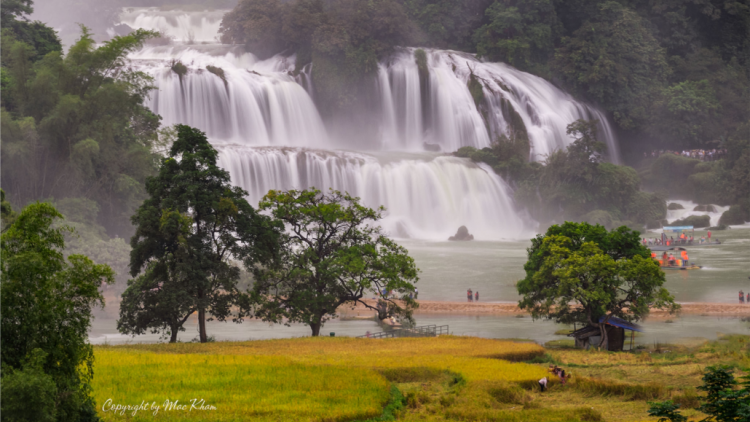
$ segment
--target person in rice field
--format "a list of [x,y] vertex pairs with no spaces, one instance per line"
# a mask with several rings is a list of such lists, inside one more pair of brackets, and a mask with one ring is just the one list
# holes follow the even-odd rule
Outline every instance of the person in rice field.
[[544,392],[546,389],[547,384],[548,380],[547,377],[543,377],[543,378],[538,381],[540,382],[538,382],[540,386],[541,392]]

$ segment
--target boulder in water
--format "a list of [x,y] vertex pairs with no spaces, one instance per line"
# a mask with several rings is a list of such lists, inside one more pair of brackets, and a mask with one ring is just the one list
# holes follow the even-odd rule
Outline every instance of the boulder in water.
[[716,212],[716,210],[714,206],[709,204],[707,205],[699,205],[694,208],[693,211],[706,212]]
[[719,223],[721,225],[740,225],[745,223],[746,221],[750,221],[750,210],[746,210],[744,206],[738,205],[732,205],[728,210],[724,212],[720,218]]
[[449,237],[448,241],[467,241],[474,240],[474,236],[469,233],[467,227],[465,226],[461,226],[457,231],[457,233],[453,236]]
[[680,210],[685,208],[680,204],[678,203],[670,203],[667,207],[668,210]]
[[441,151],[441,147],[439,144],[435,144],[424,142],[423,145],[424,150],[429,151],[435,152],[439,152]]
[[669,226],[692,226],[695,228],[704,228],[710,226],[710,216],[706,215],[702,215],[700,216],[689,216],[683,219],[672,222]]

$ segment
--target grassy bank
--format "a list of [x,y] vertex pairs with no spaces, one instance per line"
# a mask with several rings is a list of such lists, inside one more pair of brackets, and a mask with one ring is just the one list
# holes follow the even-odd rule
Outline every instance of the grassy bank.
[[[688,408],[698,406],[695,389],[707,364],[726,363],[742,367],[750,366],[748,337],[734,336],[692,347],[664,346],[634,354],[562,349],[546,350],[536,344],[465,337],[444,336],[439,338],[378,340],[345,338],[311,338],[242,342],[157,344],[96,347],[96,359],[94,390],[100,414],[105,420],[276,421],[328,421],[387,420],[394,415],[398,420],[535,421],[647,421],[647,401],[671,398]],[[121,404],[157,403],[162,408],[155,417],[150,410],[120,415],[102,411],[102,406],[108,399]],[[553,379],[548,392],[539,393],[536,381],[546,375],[549,363],[561,365],[573,376],[566,387]],[[166,399],[189,405],[186,409],[165,411],[163,406]],[[216,410],[189,409],[193,398],[201,399]],[[696,420],[702,416],[697,410],[689,409],[682,413]]]

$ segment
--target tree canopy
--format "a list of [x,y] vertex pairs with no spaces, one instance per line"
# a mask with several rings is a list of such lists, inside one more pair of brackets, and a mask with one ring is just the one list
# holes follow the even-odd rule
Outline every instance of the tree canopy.
[[[333,190],[323,193],[313,188],[308,190],[270,191],[259,204],[261,210],[268,211],[287,226],[282,238],[280,253],[275,265],[255,268],[250,304],[256,317],[275,323],[301,322],[310,326],[313,336],[318,336],[324,323],[336,314],[339,306],[360,304],[377,312],[381,320],[393,314],[410,320],[412,310],[418,305],[410,296],[418,279],[418,269],[406,250],[384,235],[376,224],[382,217],[383,207],[374,210],[361,205],[358,198]],[[380,298],[379,305],[364,301],[367,296]]]
[[524,267],[527,276],[516,284],[522,298],[519,302],[519,307],[531,312],[533,318],[548,318],[560,323],[581,322],[600,327],[602,334],[602,344],[606,344],[606,332],[604,325],[609,317],[616,317],[631,321],[638,321],[645,317],[653,307],[676,311],[679,307],[664,287],[665,277],[658,265],[650,256],[650,251],[641,244],[639,233],[623,227],[610,231],[599,225],[593,226],[587,223],[567,223],[551,226],[544,235],[538,235],[527,250],[528,260]]
[[[229,174],[217,165],[218,152],[210,145],[203,132],[184,125],[178,125],[177,139],[171,147],[168,157],[162,161],[158,175],[147,179],[146,188],[149,196],[138,209],[132,219],[137,231],[131,240],[130,274],[135,278],[129,281],[121,303],[118,328],[121,332],[135,335],[149,331],[169,334],[171,343],[176,341],[178,332],[184,330],[183,324],[193,313],[198,312],[199,336],[201,343],[208,340],[205,323],[208,315],[221,321],[231,317],[232,307],[242,298],[237,286],[241,271],[236,262],[251,268],[276,257],[281,224],[256,212],[244,198],[248,192],[231,185]],[[233,320],[240,322],[243,316],[235,315]]]
[[[36,203],[28,206],[20,212],[15,220],[1,235],[2,280],[0,287],[2,314],[3,418],[24,415],[20,420],[29,420],[28,408],[36,406],[36,401],[13,404],[11,397],[24,397],[24,391],[52,392],[53,406],[49,407],[45,398],[40,402],[39,417],[48,420],[70,421],[87,420],[95,414],[95,406],[89,392],[93,373],[93,350],[88,341],[92,307],[105,304],[99,289],[103,283],[113,283],[115,273],[106,265],[97,265],[84,255],[71,255],[65,260],[62,252],[65,246],[64,237],[69,228],[54,223],[63,217],[54,207],[45,203]],[[6,370],[20,372],[7,386]]]

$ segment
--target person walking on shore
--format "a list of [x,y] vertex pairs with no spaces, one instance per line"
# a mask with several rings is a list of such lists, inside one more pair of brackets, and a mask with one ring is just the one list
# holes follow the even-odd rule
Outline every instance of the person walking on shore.
[[476,292],[475,293],[475,301],[479,301],[479,295],[478,291]]
[[471,289],[468,289],[467,292],[467,300],[468,302],[472,302],[473,300],[473,294]]
[[745,299],[744,293],[741,289],[739,292],[739,303],[744,303],[744,297]]
[[747,300],[747,304],[748,302],[750,305],[750,292],[748,292],[746,296]]

